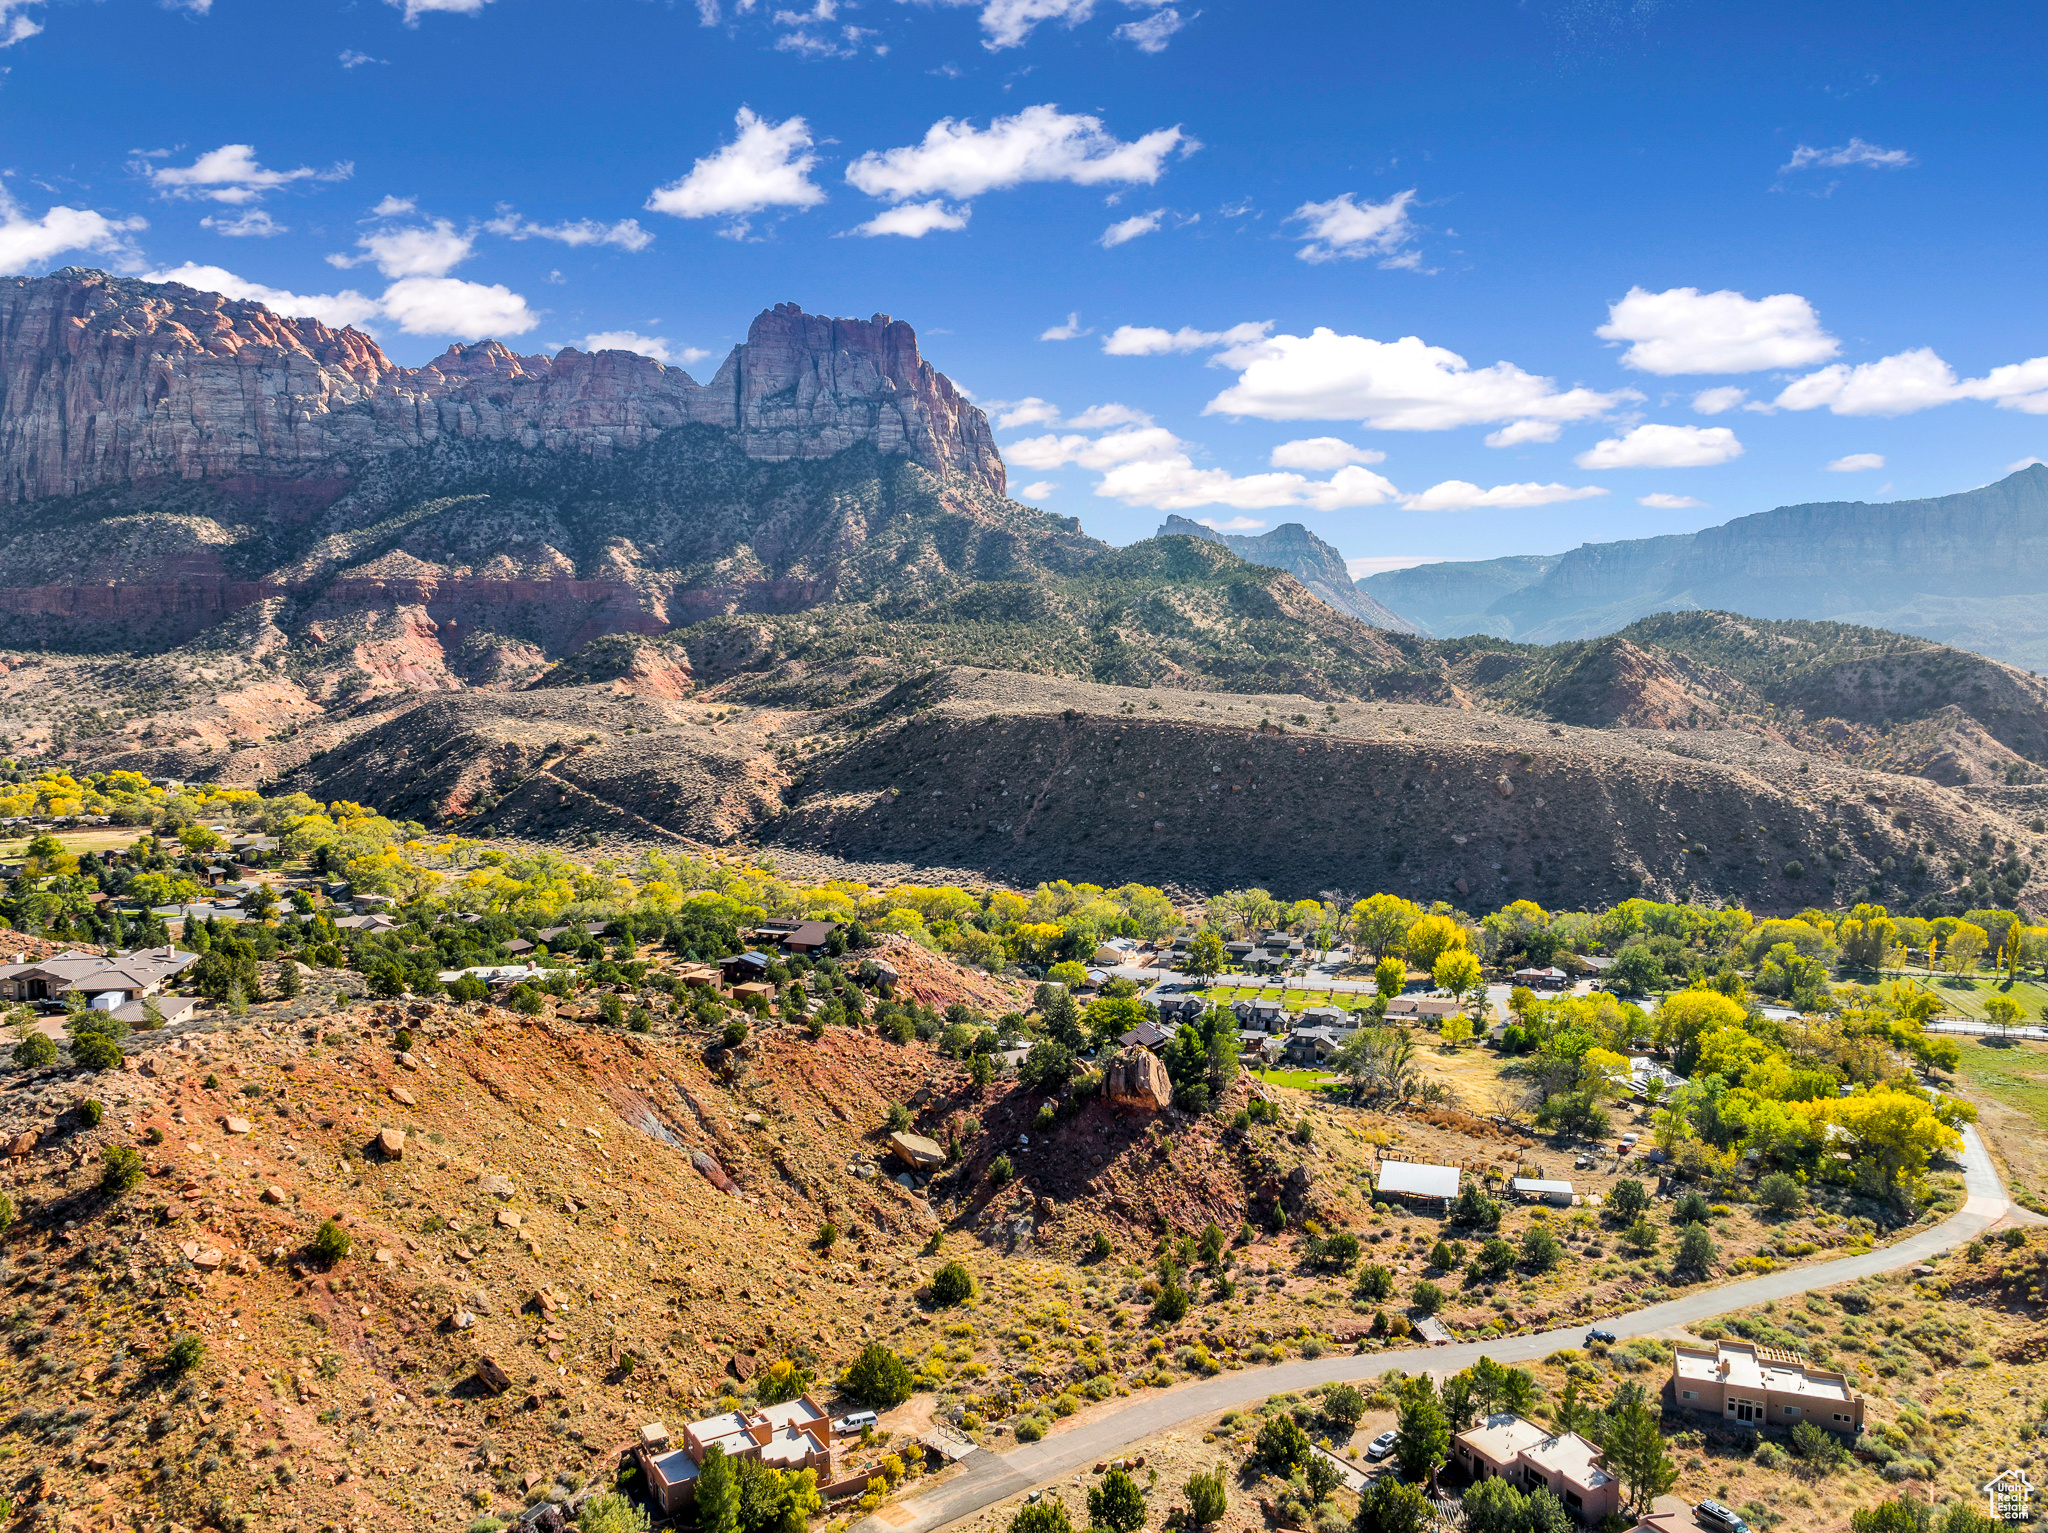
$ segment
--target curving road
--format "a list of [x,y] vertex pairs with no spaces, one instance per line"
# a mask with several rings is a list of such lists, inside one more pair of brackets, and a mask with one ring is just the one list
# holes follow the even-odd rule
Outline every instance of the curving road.
[[[1582,1341],[1590,1316],[1567,1328],[1477,1342],[1320,1358],[1228,1373],[1135,1400],[1121,1409],[1002,1454],[980,1450],[961,1460],[962,1473],[922,1494],[886,1507],[857,1525],[850,1533],[928,1533],[1021,1491],[1069,1474],[1163,1430],[1282,1393],[1334,1382],[1361,1382],[1394,1367],[1456,1373],[1484,1354],[1500,1362],[1532,1361]],[[2004,1187],[1974,1127],[1965,1127],[1962,1163],[1967,1197],[1963,1207],[1943,1223],[1886,1247],[1814,1266],[1802,1266],[1696,1292],[1598,1322],[1623,1339],[1676,1331],[1719,1314],[1916,1264],[1973,1238],[2010,1211]]]

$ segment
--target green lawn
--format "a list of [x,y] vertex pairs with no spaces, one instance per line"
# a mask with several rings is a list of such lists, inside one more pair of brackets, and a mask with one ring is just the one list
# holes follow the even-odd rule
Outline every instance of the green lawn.
[[2017,1189],[2037,1199],[2048,1189],[2048,1045],[1990,1038],[1959,1039],[1961,1058],[1957,1073],[1964,1096],[1977,1102],[1984,1115],[1979,1125],[2007,1163],[2008,1178]]
[[1254,986],[1239,984],[1215,984],[1200,993],[1213,1005],[1226,1006],[1239,1000],[1270,999],[1279,1001],[1285,1010],[1298,1011],[1315,1004],[1336,1004],[1348,1010],[1347,1002],[1353,1005],[1362,1004],[1363,998],[1346,992],[1340,999],[1336,993],[1328,990],[1282,990],[1278,985]]
[[2007,994],[2022,1007],[2024,1023],[2039,1023],[2048,1004],[2048,988],[2037,980],[2024,978],[2008,986],[2001,978],[1986,975],[1962,976],[1939,974],[1930,976],[1923,971],[1908,971],[1906,981],[1928,991],[1939,998],[1942,1014],[1957,1014],[1979,1021],[1988,1020],[1985,1002],[1994,994]]
[[1341,1085],[1325,1071],[1311,1070],[1267,1070],[1247,1072],[1268,1084],[1299,1090],[1325,1089]]

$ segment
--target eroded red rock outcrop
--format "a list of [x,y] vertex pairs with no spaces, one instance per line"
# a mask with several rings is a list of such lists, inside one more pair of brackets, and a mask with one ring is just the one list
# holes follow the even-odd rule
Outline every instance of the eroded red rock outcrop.
[[913,327],[882,314],[865,321],[814,316],[786,303],[760,314],[710,382],[623,350],[520,356],[494,341],[455,347],[422,369],[397,367],[367,335],[176,284],[149,283],[68,267],[48,277],[0,279],[0,498],[22,501],[160,481],[202,482],[268,493],[289,485],[319,502],[341,492],[369,459],[450,442],[506,443],[528,452],[601,454],[644,446],[675,426],[697,423],[734,431],[749,456],[770,461],[828,457],[859,443],[1003,490],[1006,478],[984,414],[920,356]]

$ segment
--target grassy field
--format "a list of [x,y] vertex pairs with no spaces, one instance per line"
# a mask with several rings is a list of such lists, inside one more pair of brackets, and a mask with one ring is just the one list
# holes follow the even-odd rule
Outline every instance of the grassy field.
[[2035,1201],[2048,1196],[2048,1045],[2013,1040],[1959,1038],[1961,1061],[1957,1074],[1965,1096],[1980,1108],[1980,1127],[1995,1154],[2005,1163],[2009,1184]]
[[[144,831],[136,827],[104,827],[78,831],[56,832],[56,838],[69,852],[81,854],[85,852],[130,847]],[[21,837],[11,840],[0,840],[0,859],[14,859],[24,856],[31,837]]]
[[1214,1005],[1228,1005],[1240,1000],[1268,999],[1277,1001],[1289,1012],[1299,1011],[1311,1005],[1333,1004],[1347,1010],[1364,1005],[1370,995],[1347,991],[1284,989],[1277,985],[1226,984],[1213,985],[1202,994]]
[[1298,1090],[1347,1089],[1342,1082],[1323,1071],[1313,1070],[1266,1070],[1249,1072],[1267,1084]]
[[1906,981],[1933,994],[1941,1002],[1943,1014],[1958,1014],[1974,1020],[1987,1020],[1985,1002],[1994,994],[2007,994],[2022,1007],[2024,1022],[2033,1023],[2042,1020],[2044,1007],[2048,1007],[2048,988],[2038,981],[2024,978],[2008,986],[2001,978],[1989,975],[1959,976],[1944,974],[1929,975],[1924,971],[1907,971]]

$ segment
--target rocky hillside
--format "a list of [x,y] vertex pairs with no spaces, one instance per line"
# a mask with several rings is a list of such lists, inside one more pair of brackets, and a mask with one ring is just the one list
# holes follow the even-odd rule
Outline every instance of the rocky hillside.
[[1248,563],[1285,570],[1295,576],[1310,592],[1333,607],[1374,627],[1419,635],[1427,632],[1361,590],[1350,578],[1341,552],[1299,523],[1287,523],[1258,535],[1222,533],[1178,514],[1168,516],[1156,536],[1191,536],[1221,543]]
[[784,866],[868,874],[1142,882],[1202,891],[1254,883],[1290,897],[1381,888],[1482,909],[1527,896],[1547,905],[1650,897],[1739,899],[1761,913],[1874,894],[1896,908],[1968,908],[1998,894],[2048,911],[2030,808],[1806,753],[1762,731],[1585,728],[1443,704],[1119,687],[965,667],[907,675],[877,662],[820,672],[738,676],[680,704],[607,684],[430,701],[367,730],[280,783],[324,798],[373,796],[390,811],[479,833],[720,846],[767,845]]
[[1437,634],[1486,633],[1533,642],[1579,639],[1611,632],[1654,612],[1713,608],[1761,618],[1841,620],[1902,631],[1973,649],[2024,667],[2048,668],[2048,621],[2039,616],[2040,598],[2048,589],[2048,466],[2034,464],[1990,485],[1953,495],[1892,503],[1830,502],[1783,507],[1694,533],[1581,547],[1557,558],[1438,564],[1367,577],[1360,589]]

